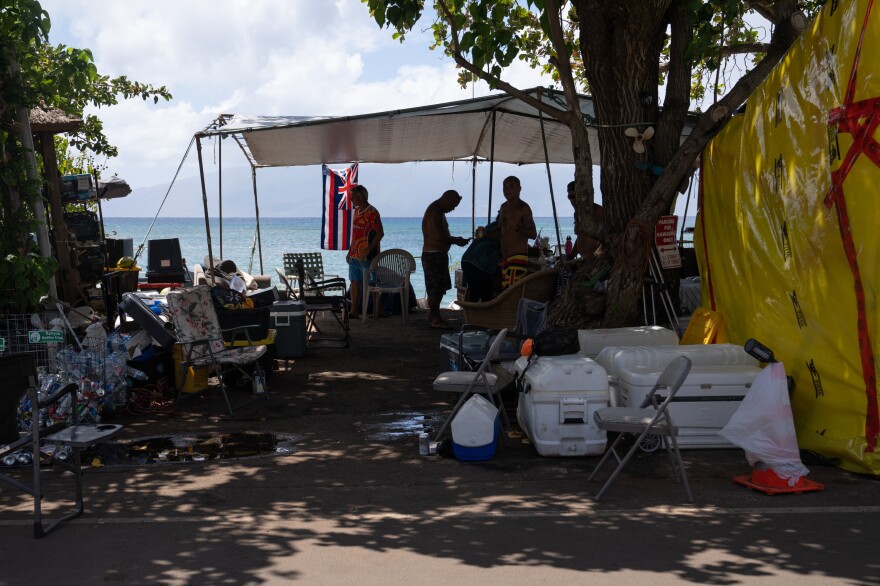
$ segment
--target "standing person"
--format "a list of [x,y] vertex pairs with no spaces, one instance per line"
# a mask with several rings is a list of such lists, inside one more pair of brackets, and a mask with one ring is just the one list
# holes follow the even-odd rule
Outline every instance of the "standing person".
[[[592,209],[592,219],[598,230],[598,239],[588,234],[585,228],[579,220],[575,211],[575,231],[576,239],[571,253],[566,254],[569,259],[574,259],[579,253],[583,259],[589,260],[600,257],[604,255],[604,248],[601,241],[604,237],[604,209],[601,205],[594,203]],[[567,185],[567,193],[569,201],[576,210],[575,191],[575,182],[573,181]]]
[[428,206],[422,220],[423,246],[421,257],[425,278],[429,310],[429,322],[432,327],[440,327],[444,324],[440,312],[440,304],[443,297],[452,285],[449,273],[449,261],[448,252],[452,244],[463,246],[467,244],[469,240],[462,237],[451,237],[445,214],[455,210],[462,198],[455,190],[448,190]]
[[368,269],[372,260],[380,251],[380,242],[384,235],[380,214],[373,206],[368,203],[368,190],[362,185],[357,185],[351,189],[350,194],[355,211],[352,223],[352,229],[350,249],[346,257],[349,267],[350,295],[352,306],[350,317],[355,318],[360,317],[360,298],[363,286],[364,270]]
[[537,237],[537,231],[530,206],[520,199],[521,186],[519,178],[510,176],[503,180],[503,191],[506,201],[501,205],[498,216],[498,223],[501,234],[502,274],[502,289],[506,289],[524,277],[528,271],[528,241]]

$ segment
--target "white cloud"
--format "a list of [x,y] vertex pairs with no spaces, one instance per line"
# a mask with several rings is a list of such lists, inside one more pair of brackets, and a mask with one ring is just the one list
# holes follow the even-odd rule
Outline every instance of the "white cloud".
[[[210,123],[219,113],[345,115],[408,107],[471,97],[473,91],[459,89],[454,65],[438,51],[430,52],[431,33],[427,22],[419,24],[403,45],[392,39],[390,31],[379,29],[361,0],[256,2],[249,0],[155,0],[148,2],[109,0],[41,0],[53,21],[52,42],[92,49],[99,71],[109,76],[126,75],[131,79],[167,86],[175,97],[170,103],[132,100],[98,111],[110,141],[120,148],[120,156],[109,161],[109,172],[123,176],[136,188],[170,182],[193,134]],[[519,63],[510,70],[510,81],[522,88],[539,84],[538,73]],[[196,174],[193,155],[180,176]],[[473,90],[477,96],[489,93],[484,83]]]

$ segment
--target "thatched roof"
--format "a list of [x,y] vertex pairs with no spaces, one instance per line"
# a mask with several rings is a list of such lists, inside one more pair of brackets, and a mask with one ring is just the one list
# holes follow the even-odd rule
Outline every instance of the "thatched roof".
[[29,118],[32,133],[58,133],[73,132],[81,129],[83,122],[82,118],[72,116],[60,109],[56,108],[35,108],[30,111]]

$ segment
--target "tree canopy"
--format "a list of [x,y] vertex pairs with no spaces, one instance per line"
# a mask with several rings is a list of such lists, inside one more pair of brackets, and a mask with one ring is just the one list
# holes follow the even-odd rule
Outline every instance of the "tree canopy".
[[94,156],[113,157],[118,152],[105,135],[101,121],[95,114],[83,115],[87,106],[102,107],[116,105],[119,99],[171,100],[168,88],[130,80],[125,76],[110,77],[99,73],[90,50],[50,44],[48,36],[51,26],[50,17],[37,0],[0,0],[0,160],[0,197],[2,205],[0,216],[0,243],[2,254],[0,265],[0,288],[10,292],[8,305],[25,310],[32,308],[46,289],[45,285],[57,265],[52,258],[43,258],[35,251],[31,234],[36,231],[37,219],[32,201],[40,196],[40,183],[30,162],[30,156],[21,134],[22,115],[35,108],[57,108],[72,116],[83,118],[83,128],[60,142],[64,149],[59,158],[73,160],[74,156],[67,152],[68,145],[76,152],[85,155],[80,159],[86,168],[75,169],[80,172],[92,172],[97,165]]
[[[658,0],[651,2],[624,2],[610,0],[435,0],[429,15],[422,0],[364,0],[379,27],[391,27],[393,36],[403,41],[422,16],[433,19],[434,47],[442,49],[461,69],[460,83],[479,79],[530,104],[570,127],[575,161],[575,231],[605,240],[606,259],[589,259],[576,270],[586,272],[585,279],[573,279],[575,284],[607,270],[609,294],[598,297],[591,291],[572,286],[550,319],[579,327],[631,325],[639,321],[639,300],[656,220],[672,209],[677,191],[693,172],[698,154],[769,73],[807,23],[802,10],[813,13],[822,2],[789,0]],[[535,100],[505,80],[506,69],[517,59],[550,74],[566,95],[567,106],[557,107]],[[602,162],[599,172],[605,225],[593,220],[593,165],[585,129],[596,128]],[[693,100],[707,99],[712,97],[687,140],[681,138],[686,116]],[[588,120],[577,108],[577,92],[591,93],[597,116]],[[645,148],[634,148],[633,137],[653,135]],[[738,64],[735,55],[748,55],[751,61]],[[733,64],[746,69],[730,75]]]

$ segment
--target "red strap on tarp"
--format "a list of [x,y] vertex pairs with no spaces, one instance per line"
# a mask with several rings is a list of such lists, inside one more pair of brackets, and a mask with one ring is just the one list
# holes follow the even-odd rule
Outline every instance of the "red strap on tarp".
[[856,248],[852,235],[844,190],[844,183],[858,157],[864,153],[876,166],[880,167],[880,147],[873,136],[880,122],[880,97],[854,102],[860,56],[873,2],[869,0],[847,87],[845,103],[829,113],[829,126],[836,126],[838,133],[852,134],[854,140],[838,168],[832,174],[832,184],[823,202],[828,208],[835,207],[843,246],[853,276],[857,313],[858,340],[867,402],[865,427],[866,453],[875,451],[880,430],[880,417],[878,413],[876,367],[868,327],[865,293],[859,267]]

